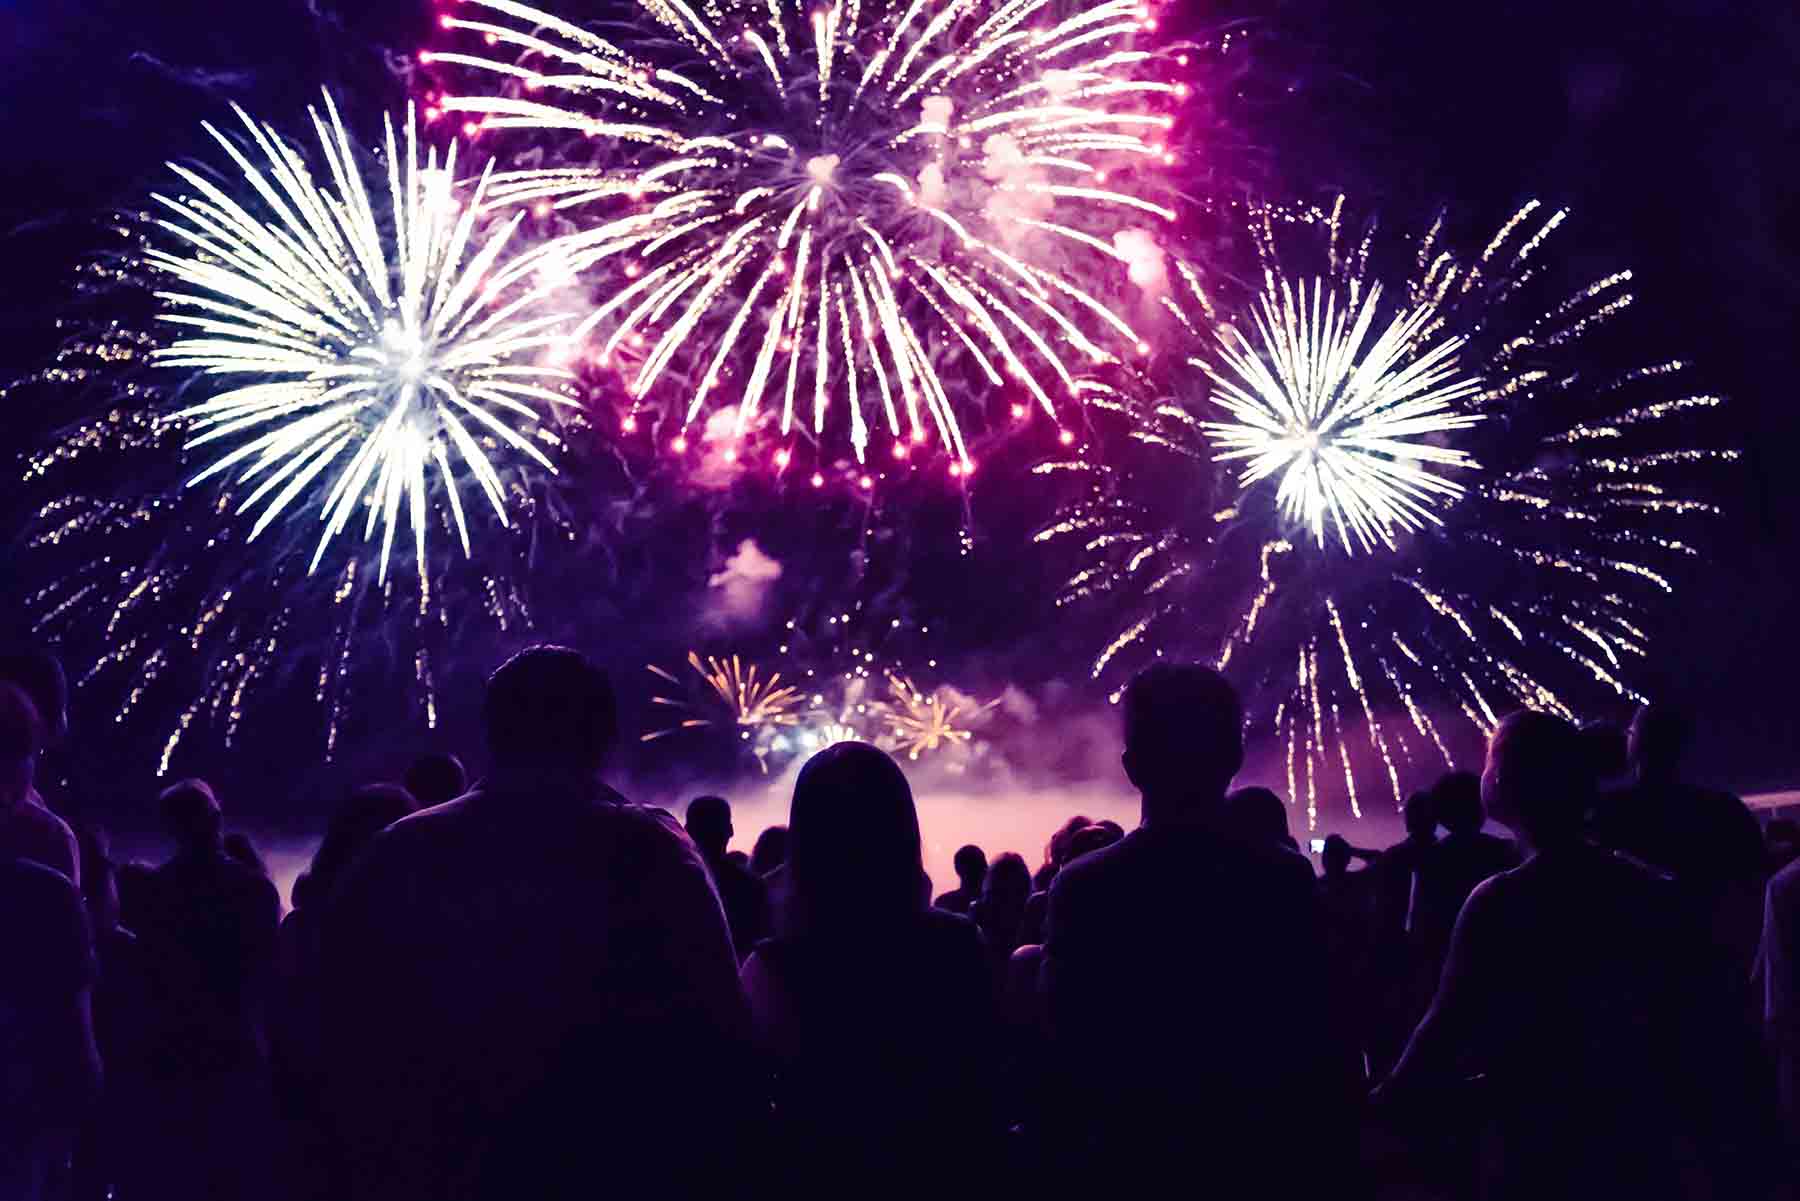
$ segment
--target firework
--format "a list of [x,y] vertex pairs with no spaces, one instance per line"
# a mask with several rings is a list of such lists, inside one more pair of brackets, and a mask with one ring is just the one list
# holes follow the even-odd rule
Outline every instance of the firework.
[[571,263],[613,270],[617,285],[580,328],[602,336],[598,360],[623,367],[632,428],[660,382],[681,394],[667,406],[682,448],[688,428],[710,409],[732,411],[739,437],[778,418],[780,433],[822,434],[835,409],[859,460],[882,429],[899,459],[935,437],[960,475],[971,467],[963,419],[989,388],[1012,383],[1055,420],[1075,395],[1077,374],[1149,348],[1104,295],[1142,267],[1146,231],[1174,217],[1153,195],[1156,170],[1170,160],[1171,107],[1187,88],[1167,78],[1173,64],[1134,43],[1150,20],[1135,0],[1108,0],[1076,8],[1055,0],[846,0],[812,10],[792,0],[692,8],[678,0],[638,0],[645,28],[618,42],[512,0],[468,0],[443,26],[484,36],[488,54],[432,53],[428,62],[472,69],[508,93],[441,97],[442,111],[469,115],[468,129],[558,132],[590,138],[597,164],[515,170],[495,178],[491,202],[580,211],[585,226],[566,240]]
[[1630,306],[1629,272],[1610,275],[1568,296],[1535,301],[1544,243],[1565,218],[1528,203],[1472,258],[1440,246],[1441,221],[1418,241],[1385,242],[1373,227],[1353,238],[1345,229],[1341,202],[1331,210],[1255,210],[1250,227],[1263,267],[1261,292],[1244,305],[1253,337],[1226,323],[1196,274],[1183,267],[1167,305],[1201,350],[1182,383],[1199,387],[1159,401],[1146,379],[1102,390],[1093,403],[1118,413],[1148,457],[1126,467],[1073,458],[1037,469],[1084,478],[1089,489],[1037,538],[1078,548],[1082,559],[1058,601],[1110,607],[1118,622],[1092,664],[1096,679],[1169,654],[1213,662],[1235,677],[1249,704],[1254,729],[1282,744],[1289,790],[1315,820],[1326,773],[1338,778],[1353,814],[1372,788],[1400,800],[1403,777],[1454,763],[1448,712],[1485,734],[1509,708],[1524,704],[1574,717],[1597,703],[1636,701],[1655,608],[1698,549],[1691,539],[1718,510],[1707,498],[1713,468],[1737,455],[1706,444],[1703,416],[1720,398],[1687,390],[1688,365],[1671,361],[1611,373],[1595,366],[1594,331]]
[[750,748],[765,772],[772,751],[786,748],[772,745],[784,730],[800,725],[807,694],[791,684],[783,684],[780,672],[767,673],[735,654],[725,659],[690,651],[686,661],[700,684],[701,698],[692,700],[687,683],[679,676],[653,664],[646,668],[675,691],[652,696],[652,703],[684,714],[675,724],[645,733],[640,739],[648,743],[685,730],[728,729]]
[[[506,634],[534,624],[524,581],[548,570],[547,551],[575,538],[572,499],[549,466],[571,433],[593,434],[578,412],[548,421],[564,371],[539,361],[570,323],[552,311],[549,293],[563,282],[551,252],[516,251],[518,221],[493,222],[477,212],[490,176],[456,189],[457,150],[423,151],[410,118],[373,155],[355,144],[327,96],[311,155],[245,115],[238,136],[208,127],[234,168],[222,175],[174,165],[181,188],[110,224],[102,249],[78,271],[80,302],[53,365],[11,385],[24,411],[79,415],[25,460],[22,481],[36,511],[20,541],[34,585],[25,597],[38,636],[61,645],[81,687],[124,723],[172,712],[151,753],[164,772],[190,734],[212,727],[232,746],[256,706],[281,696],[288,740],[297,702],[317,703],[328,758],[357,699],[404,697],[426,726],[437,724],[438,671],[485,632]],[[394,542],[410,540],[416,574],[388,569]]]
[[880,731],[879,742],[883,747],[916,761],[928,752],[969,746],[976,735],[970,724],[986,715],[998,702],[979,705],[946,687],[926,694],[910,677],[890,670],[886,675],[888,695],[873,705]]
[[458,483],[473,478],[502,526],[509,520],[501,470],[484,439],[539,470],[556,471],[535,437],[547,408],[573,403],[550,386],[571,376],[565,369],[537,361],[567,333],[567,316],[537,311],[541,300],[568,282],[554,245],[503,258],[522,218],[519,214],[490,230],[477,227],[491,181],[487,167],[467,197],[456,194],[457,145],[452,141],[440,166],[435,148],[421,156],[410,109],[401,144],[391,121],[386,123],[385,168],[368,169],[327,94],[325,119],[312,114],[321,154],[311,165],[273,129],[236,110],[250,139],[248,149],[206,125],[243,175],[236,195],[191,168],[170,164],[192,193],[155,198],[168,214],[156,223],[169,240],[146,251],[147,262],[168,276],[160,319],[182,333],[151,356],[163,368],[196,374],[191,388],[209,393],[171,417],[188,432],[188,446],[219,454],[188,485],[224,478],[246,488],[233,513],[255,515],[249,540],[304,507],[315,509],[320,528],[310,567],[317,568],[335,538],[360,516],[366,541],[380,525],[379,575],[385,580],[392,547],[403,520],[411,529],[421,588],[428,586],[426,539],[435,477],[466,555],[471,541]]

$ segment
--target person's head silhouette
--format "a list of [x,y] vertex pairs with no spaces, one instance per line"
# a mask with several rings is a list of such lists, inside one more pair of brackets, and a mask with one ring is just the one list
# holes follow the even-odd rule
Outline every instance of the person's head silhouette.
[[1626,731],[1613,723],[1596,720],[1581,724],[1580,732],[1589,754],[1594,778],[1599,782],[1616,781],[1627,775],[1630,769],[1630,743]]
[[1658,703],[1640,707],[1631,724],[1628,735],[1628,755],[1631,768],[1640,780],[1655,781],[1672,780],[1678,776],[1694,735],[1692,719],[1685,711],[1671,704]]
[[1476,773],[1465,771],[1455,771],[1444,774],[1434,785],[1431,794],[1431,802],[1437,818],[1449,835],[1467,835],[1477,833],[1485,822],[1487,815],[1482,802],[1480,777]]
[[1403,823],[1409,839],[1418,840],[1429,840],[1434,834],[1440,819],[1435,807],[1433,795],[1426,791],[1415,791],[1406,798],[1402,809]]
[[39,647],[12,652],[0,657],[0,682],[10,683],[22,691],[35,709],[42,731],[41,748],[58,746],[68,733],[68,683],[60,659]]
[[26,796],[33,787],[36,756],[42,747],[43,729],[37,710],[25,690],[9,683],[0,683],[0,810],[11,808]]
[[496,768],[505,771],[592,775],[605,763],[618,737],[614,692],[605,674],[577,650],[548,645],[529,648],[506,661],[489,679],[482,711],[487,740]]
[[222,846],[222,810],[210,785],[203,779],[191,778],[179,781],[165,789],[157,800],[167,829],[176,842],[179,852],[188,853],[220,850]]
[[1321,861],[1326,878],[1336,881],[1346,877],[1352,856],[1352,847],[1341,835],[1333,834],[1326,837],[1321,855]]
[[734,831],[731,806],[725,798],[713,794],[694,798],[687,808],[685,829],[690,838],[707,858],[715,860],[723,858]]
[[1141,672],[1127,685],[1123,698],[1125,749],[1121,759],[1127,776],[1143,796],[1145,821],[1199,816],[1218,808],[1231,781],[1243,765],[1242,706],[1235,690],[1218,671],[1199,665],[1158,664]]
[[406,771],[402,783],[405,789],[420,807],[432,807],[457,798],[468,790],[467,774],[464,765],[456,755],[446,752],[432,752],[420,756]]
[[775,825],[766,828],[757,838],[751,853],[750,870],[761,877],[774,871],[786,862],[788,853],[788,828],[782,825]]
[[1480,794],[1491,816],[1538,848],[1579,840],[1595,786],[1579,732],[1570,722],[1550,714],[1523,709],[1504,717],[1490,738]]
[[1289,833],[1287,806],[1273,790],[1260,786],[1253,786],[1234,790],[1226,799],[1227,819],[1235,835],[1247,842],[1260,845],[1295,845]]
[[978,846],[970,844],[958,849],[953,858],[953,866],[961,887],[971,892],[978,892],[988,871],[988,862],[984,851]]
[[798,918],[813,929],[895,921],[923,910],[930,900],[922,894],[924,877],[917,814],[909,784],[899,766],[886,753],[864,742],[843,742],[819,752],[803,766],[796,781],[789,822],[789,871]]

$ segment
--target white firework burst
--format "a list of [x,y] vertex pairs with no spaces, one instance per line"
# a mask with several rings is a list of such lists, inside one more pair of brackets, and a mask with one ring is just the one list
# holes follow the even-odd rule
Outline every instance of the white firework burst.
[[1245,487],[1279,473],[1277,501],[1286,517],[1308,528],[1317,544],[1324,545],[1328,517],[1346,552],[1372,549],[1377,541],[1393,549],[1395,532],[1441,523],[1434,508],[1463,494],[1463,486],[1440,469],[1478,467],[1467,451],[1431,441],[1479,422],[1481,415],[1457,406],[1482,392],[1482,382],[1457,363],[1463,337],[1434,336],[1443,321],[1431,303],[1401,307],[1389,317],[1381,333],[1368,342],[1381,312],[1381,286],[1340,291],[1318,279],[1293,284],[1271,273],[1253,317],[1260,345],[1253,345],[1235,325],[1218,329],[1218,365],[1202,357],[1191,360],[1214,382],[1210,397],[1232,420],[1202,422],[1222,461],[1244,461],[1238,482]]
[[454,186],[458,148],[420,150],[410,109],[401,140],[387,120],[384,165],[353,144],[328,93],[323,117],[312,112],[320,155],[311,162],[270,128],[237,109],[248,136],[248,147],[206,125],[239,170],[241,188],[228,189],[197,170],[170,164],[191,192],[155,197],[167,213],[155,224],[174,241],[146,251],[148,263],[174,280],[161,292],[162,320],[183,332],[153,356],[160,368],[198,372],[191,386],[209,393],[176,414],[194,448],[229,447],[188,482],[190,487],[219,476],[248,487],[234,512],[255,513],[250,539],[285,517],[309,510],[321,526],[310,566],[315,570],[334,540],[361,514],[365,541],[381,527],[380,578],[385,582],[391,549],[403,521],[411,530],[422,589],[428,589],[425,544],[435,478],[467,555],[470,535],[458,483],[471,476],[503,525],[508,521],[503,454],[551,473],[556,468],[540,445],[557,446],[555,434],[540,425],[552,407],[572,403],[552,386],[571,373],[542,359],[565,341],[571,317],[543,310],[547,296],[567,283],[560,252],[551,244],[508,257],[521,216],[493,224],[480,215],[492,184],[491,163],[465,197]]
[[443,111],[474,115],[468,129],[563,131],[596,139],[601,165],[518,170],[497,178],[492,200],[551,210],[598,204],[602,215],[568,241],[577,262],[616,268],[619,284],[581,327],[603,334],[600,361],[634,360],[624,375],[635,413],[663,377],[685,376],[685,400],[672,409],[684,430],[709,409],[734,404],[739,436],[779,414],[779,430],[824,433],[828,411],[841,407],[858,458],[884,428],[898,457],[934,438],[953,454],[953,473],[970,466],[962,421],[986,387],[1012,381],[1054,418],[1084,369],[1149,349],[1102,295],[1142,258],[1143,226],[1171,220],[1174,212],[1146,196],[1145,179],[1170,160],[1168,105],[1186,91],[1135,38],[1150,22],[1136,0],[1110,0],[1074,9],[1059,0],[846,0],[809,10],[794,0],[689,7],[683,0],[639,0],[647,31],[616,41],[513,0],[466,0],[477,16],[444,15],[444,27],[478,33],[509,56],[435,53],[427,61],[473,68],[508,85],[512,95],[445,97]]

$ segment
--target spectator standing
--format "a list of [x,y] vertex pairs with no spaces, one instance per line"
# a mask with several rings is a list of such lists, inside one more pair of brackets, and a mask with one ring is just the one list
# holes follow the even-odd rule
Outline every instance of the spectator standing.
[[537,646],[511,658],[489,680],[482,711],[493,771],[471,793],[405,818],[380,833],[344,876],[328,905],[320,942],[327,1097],[350,1173],[334,1196],[367,1200],[588,1197],[596,1187],[674,1195],[699,1190],[740,1155],[749,1106],[746,1018],[725,918],[700,855],[669,817],[629,803],[599,778],[618,738],[614,693],[604,674],[573,649]]
[[953,866],[959,881],[958,887],[937,897],[933,907],[967,916],[975,903],[981,897],[983,882],[988,872],[988,860],[980,846],[970,844],[959,848],[953,858]]
[[737,956],[740,962],[769,931],[768,886],[748,866],[729,855],[727,849],[734,832],[731,806],[724,797],[703,795],[691,802],[686,814],[686,831],[705,860],[725,911]]

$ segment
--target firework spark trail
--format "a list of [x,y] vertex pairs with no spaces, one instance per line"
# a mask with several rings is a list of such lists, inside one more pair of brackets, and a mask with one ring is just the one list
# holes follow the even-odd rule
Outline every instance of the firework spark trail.
[[[734,404],[739,437],[778,415],[782,436],[800,426],[820,437],[833,407],[846,410],[850,442],[860,460],[877,428],[896,440],[897,457],[934,438],[953,455],[952,473],[970,470],[965,397],[1010,380],[1055,419],[1060,398],[1075,398],[1079,372],[1149,348],[1090,280],[1124,281],[1132,259],[1113,243],[1120,232],[1172,220],[1173,212],[1147,195],[1149,171],[1170,161],[1168,107],[1187,92],[1135,38],[1150,22],[1136,0],[1108,0],[1070,12],[1057,0],[961,0],[839,4],[811,11],[793,0],[695,9],[674,0],[638,0],[657,30],[623,44],[513,0],[468,0],[441,24],[485,38],[492,53],[428,52],[426,62],[470,69],[512,93],[442,97],[442,111],[471,116],[466,128],[583,134],[600,150],[599,164],[510,171],[496,177],[487,202],[564,210],[596,204],[603,214],[565,241],[571,264],[616,268],[621,288],[582,323],[581,335],[606,327],[602,359],[641,347],[625,378],[635,414],[664,376],[686,375],[687,397],[667,407],[683,431],[710,407]],[[749,359],[741,386],[725,378]],[[945,364],[967,353],[952,377]]]
[[[1096,678],[1171,653],[1216,662],[1241,684],[1253,721],[1284,741],[1289,792],[1316,823],[1319,785],[1340,767],[1350,808],[1358,809],[1364,776],[1400,801],[1404,775],[1425,772],[1401,726],[1417,731],[1422,756],[1449,765],[1455,758],[1430,709],[1458,711],[1481,733],[1515,703],[1576,715],[1582,703],[1642,699],[1632,681],[1648,651],[1645,616],[1672,590],[1674,568],[1699,553],[1689,536],[1719,511],[1707,497],[1712,471],[1738,453],[1711,445],[1701,419],[1722,402],[1709,392],[1679,394],[1688,366],[1670,361],[1607,376],[1588,363],[1587,335],[1630,306],[1629,272],[1614,273],[1541,310],[1529,308],[1543,245],[1565,216],[1526,205],[1472,259],[1439,246],[1439,227],[1409,245],[1395,272],[1374,232],[1347,237],[1340,204],[1332,210],[1252,209],[1248,226],[1263,263],[1263,287],[1238,308],[1255,337],[1211,325],[1232,308],[1180,262],[1167,303],[1195,344],[1197,394],[1161,400],[1141,376],[1095,402],[1121,417],[1130,437],[1189,482],[1171,489],[1165,475],[1080,458],[1037,468],[1087,479],[1088,489],[1037,536],[1078,555],[1058,603],[1113,604],[1118,622],[1093,661]],[[1303,271],[1310,228],[1325,246],[1323,270]]]
[[647,669],[675,691],[653,695],[650,703],[684,714],[674,724],[644,733],[640,741],[655,741],[683,731],[715,728],[732,730],[738,740],[748,745],[766,772],[773,739],[782,731],[800,724],[805,711],[806,693],[794,684],[783,684],[781,672],[769,672],[735,654],[726,657],[704,656],[690,650],[686,661],[701,685],[701,699],[693,699],[683,678],[652,663]]
[[197,373],[194,389],[222,380],[229,385],[175,413],[193,448],[231,447],[188,481],[190,488],[219,476],[252,488],[236,504],[236,515],[256,512],[249,540],[301,507],[315,508],[321,525],[311,568],[362,509],[365,541],[382,528],[379,578],[385,582],[391,550],[403,519],[411,530],[422,593],[429,588],[425,542],[434,473],[466,555],[471,547],[457,476],[473,477],[502,526],[509,520],[501,468],[482,442],[495,440],[537,469],[557,470],[532,437],[548,408],[573,403],[549,386],[571,374],[535,360],[568,333],[569,316],[537,310],[562,281],[553,245],[504,258],[522,216],[484,230],[479,216],[491,184],[490,164],[464,202],[453,191],[458,149],[452,141],[440,166],[435,148],[421,155],[410,110],[401,141],[386,122],[385,214],[379,216],[364,164],[327,93],[324,119],[313,113],[326,187],[276,131],[238,110],[254,154],[210,125],[205,127],[241,171],[243,188],[236,196],[193,169],[169,164],[193,193],[155,197],[169,215],[156,222],[176,248],[149,248],[146,261],[171,277],[160,319],[183,332],[152,357],[164,369]]

